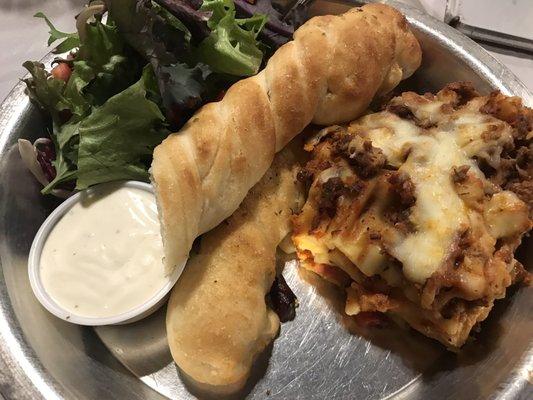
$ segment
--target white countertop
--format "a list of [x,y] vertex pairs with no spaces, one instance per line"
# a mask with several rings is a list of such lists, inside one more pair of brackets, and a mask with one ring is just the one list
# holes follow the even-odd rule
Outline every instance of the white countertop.
[[[43,11],[54,23],[59,29],[70,32],[74,30],[74,17],[87,0],[0,0],[0,100],[2,100],[25,72],[21,65],[26,60],[37,60],[43,57],[48,51],[46,44],[48,29],[43,20],[33,19],[32,15],[39,11]],[[505,64],[533,91],[533,58],[490,52]],[[443,19],[446,0],[418,0],[430,14],[439,19]],[[521,30],[529,33],[533,39],[533,23],[525,24],[526,19],[505,18],[512,24],[519,23],[527,26],[520,26]],[[519,1],[532,1],[530,0],[501,0],[509,3],[508,11],[512,13],[512,6]],[[482,2],[487,0],[463,0],[471,2]]]
[[[475,16],[475,20],[472,21],[467,18],[465,22],[481,27],[525,37],[533,39],[533,0],[461,0],[461,9],[467,12],[471,15]],[[533,56],[503,50],[493,51],[486,49],[496,58],[504,64],[518,77],[526,84],[530,91],[533,91]],[[429,14],[442,21],[444,17],[446,5],[446,0],[415,0],[422,4],[422,5]],[[490,1],[491,8],[490,12],[486,9],[486,5]],[[409,0],[399,0],[408,3],[413,3]]]

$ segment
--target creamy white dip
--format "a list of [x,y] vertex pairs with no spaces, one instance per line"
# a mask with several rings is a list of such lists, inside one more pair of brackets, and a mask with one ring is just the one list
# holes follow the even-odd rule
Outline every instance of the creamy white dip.
[[40,269],[41,279],[45,289],[54,301],[73,314],[84,317],[112,317],[128,311],[142,304],[156,294],[169,280],[163,264],[163,248],[154,194],[144,190],[112,184],[102,186],[91,195],[86,195],[67,212],[51,231],[44,245],[40,260]]

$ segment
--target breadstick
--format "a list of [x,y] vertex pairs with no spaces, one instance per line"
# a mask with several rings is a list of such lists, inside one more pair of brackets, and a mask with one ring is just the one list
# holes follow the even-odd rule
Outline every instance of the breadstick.
[[151,172],[156,193],[161,221],[166,265],[170,268],[182,268],[195,238],[216,226],[235,211],[250,189],[263,175],[271,164],[275,154],[310,123],[327,125],[352,120],[365,110],[375,95],[389,91],[403,79],[411,75],[420,64],[421,50],[403,15],[391,7],[380,4],[370,4],[336,16],[323,16],[312,18],[295,32],[294,39],[277,50],[263,71],[232,86],[221,101],[205,105],[178,133],[171,135],[155,149]]
[[275,254],[278,243],[289,233],[291,212],[298,206],[299,192],[295,179],[297,164],[292,150],[289,146],[276,156],[274,163],[258,184],[254,186],[235,213],[216,228],[202,237],[199,253],[192,255],[183,274],[174,288],[168,305],[166,322],[169,345],[174,359],[183,372],[195,381],[217,391],[234,391],[246,382],[254,357],[268,345],[278,332],[280,323],[277,314],[267,307],[265,296],[271,288],[276,272]]

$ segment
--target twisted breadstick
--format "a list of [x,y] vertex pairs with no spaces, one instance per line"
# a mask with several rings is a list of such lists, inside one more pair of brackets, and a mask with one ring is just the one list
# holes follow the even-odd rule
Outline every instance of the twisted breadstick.
[[301,143],[291,143],[276,156],[272,165],[263,177],[250,191],[235,213],[223,223],[202,237],[199,252],[191,255],[186,268],[173,290],[167,309],[166,327],[169,345],[173,358],[183,372],[201,387],[218,392],[229,392],[239,389],[246,381],[254,359],[275,337],[279,329],[279,318],[266,304],[265,297],[272,285],[276,272],[275,254],[278,243],[290,232],[290,218],[299,205],[300,192],[295,182],[298,167],[296,147],[302,148]]
[[268,169],[276,152],[280,150],[310,122],[327,125],[352,120],[363,112],[376,94],[387,92],[413,73],[421,61],[420,47],[407,25],[405,18],[397,11],[385,5],[372,4],[359,8],[355,8],[339,16],[322,16],[311,19],[295,32],[293,41],[283,46],[272,56],[264,70],[257,75],[238,82],[231,87],[221,101],[205,105],[178,133],[170,136],[155,149],[152,167],[152,180],[157,194],[167,267],[182,268],[195,238],[216,226],[235,211],[249,190]]

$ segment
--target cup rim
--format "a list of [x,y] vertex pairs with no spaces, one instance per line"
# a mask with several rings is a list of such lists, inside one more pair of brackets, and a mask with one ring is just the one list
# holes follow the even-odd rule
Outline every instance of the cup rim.
[[67,310],[53,299],[47,292],[41,279],[40,270],[40,259],[44,245],[51,231],[61,219],[74,205],[78,203],[84,194],[97,191],[109,185],[114,185],[118,187],[129,187],[144,190],[154,194],[153,186],[145,182],[129,180],[109,182],[96,185],[88,189],[75,193],[58,206],[44,221],[34,237],[30,250],[28,260],[28,274],[31,287],[34,294],[41,304],[51,313],[62,320],[79,325],[92,326],[112,325],[126,323],[130,320],[138,320],[140,315],[149,311],[155,311],[155,306],[168,294],[175,284],[183,271],[186,262],[172,271],[166,284],[149,299],[129,310],[113,316],[105,317],[87,317],[75,314]]

